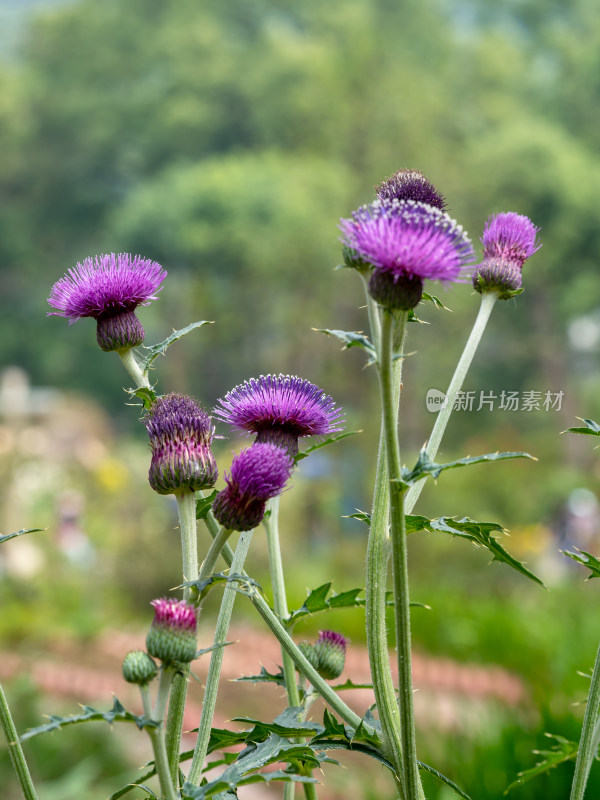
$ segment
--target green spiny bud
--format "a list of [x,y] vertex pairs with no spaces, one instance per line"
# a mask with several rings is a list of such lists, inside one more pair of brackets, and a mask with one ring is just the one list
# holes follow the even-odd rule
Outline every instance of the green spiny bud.
[[138,650],[131,651],[126,655],[122,665],[122,671],[124,679],[128,682],[140,685],[143,685],[153,680],[158,671],[157,666],[153,659],[145,651]]

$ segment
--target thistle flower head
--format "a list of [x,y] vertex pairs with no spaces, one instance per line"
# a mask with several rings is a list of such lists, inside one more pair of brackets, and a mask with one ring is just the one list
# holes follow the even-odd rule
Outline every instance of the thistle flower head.
[[481,293],[488,292],[498,292],[500,299],[507,299],[522,288],[522,268],[526,260],[540,248],[541,244],[537,239],[538,229],[528,217],[512,212],[507,212],[489,216],[481,240],[484,247],[484,260],[476,269],[473,279],[474,288]]
[[422,283],[426,279],[456,282],[464,279],[464,269],[473,257],[472,244],[462,228],[444,212],[427,204],[410,200],[382,200],[357,209],[350,219],[342,219],[340,225],[343,235],[343,242],[374,267],[369,289],[374,298],[384,306],[394,309],[412,308],[419,302],[422,291]]
[[257,434],[256,442],[271,442],[287,450],[293,456],[298,452],[298,438],[311,435],[324,435],[341,430],[341,410],[335,406],[333,399],[312,383],[295,376],[279,374],[253,378],[237,386],[218,401],[219,405],[214,410],[214,415],[238,429]]
[[344,668],[347,643],[346,637],[334,631],[328,630],[320,631],[318,639],[314,646],[315,651],[319,665],[317,669],[320,675],[327,680],[331,680],[340,676]]
[[152,458],[149,473],[149,481],[152,488],[160,494],[169,494],[184,489],[195,491],[213,486],[217,478],[218,472],[211,448],[214,429],[209,415],[189,396],[174,393],[158,398],[144,420],[149,437],[152,451]]
[[254,529],[262,520],[266,509],[266,501],[282,492],[293,468],[293,459],[286,451],[271,443],[258,443],[244,450],[234,458],[229,475],[225,475],[227,487],[217,494],[213,503],[213,512],[216,518],[224,527],[242,531]]
[[376,188],[377,197],[381,200],[409,200],[421,202],[444,211],[446,207],[446,199],[428,179],[419,170],[401,169],[393,175],[383,180]]
[[155,616],[147,636],[146,643],[149,654],[159,659],[165,664],[171,665],[179,663],[188,663],[194,659],[196,652],[196,632],[197,622],[195,609],[183,600],[179,601],[173,598],[160,598],[150,602],[155,610]]
[[340,676],[344,669],[347,640],[343,635],[331,630],[320,631],[317,641],[313,644],[306,642],[301,642],[298,647],[318,673],[326,680],[331,680]]
[[53,285],[48,300],[49,304],[55,309],[47,314],[67,317],[71,323],[83,317],[91,317],[97,320],[97,337],[100,347],[105,350],[120,350],[140,345],[144,338],[144,330],[134,312],[138,305],[146,305],[155,298],[167,274],[160,265],[153,261],[125,253],[102,255],[86,259],[71,269]]

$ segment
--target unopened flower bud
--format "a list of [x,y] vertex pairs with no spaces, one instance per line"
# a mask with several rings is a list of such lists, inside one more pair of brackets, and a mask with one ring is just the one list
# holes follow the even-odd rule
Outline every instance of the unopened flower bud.
[[314,646],[314,651],[316,655],[318,664],[317,670],[322,677],[327,680],[331,680],[339,677],[343,671],[345,663],[345,657],[347,641],[343,635],[333,631],[326,630],[320,632],[319,637]]
[[125,657],[122,666],[123,677],[127,682],[136,684],[143,685],[153,680],[157,673],[158,669],[156,664],[147,652],[139,650],[129,652]]
[[196,613],[195,608],[184,601],[180,601],[170,598],[154,599],[151,604],[155,610],[155,616],[146,640],[146,645],[149,653],[162,661],[164,665],[174,665],[180,663],[188,663],[194,660],[197,648],[196,637]]
[[377,197],[382,200],[411,200],[417,202],[421,202],[444,211],[446,206],[446,199],[429,180],[419,170],[401,169],[390,177],[382,181],[376,188]]
[[152,458],[149,473],[149,481],[152,488],[160,494],[170,494],[184,489],[196,491],[213,486],[217,478],[218,471],[211,447],[214,430],[210,417],[193,398],[184,395],[172,393],[157,399],[144,421],[148,432],[152,451]]
[[319,663],[317,655],[315,651],[314,645],[308,642],[301,642],[297,645],[299,649],[314,669],[318,671],[319,667]]

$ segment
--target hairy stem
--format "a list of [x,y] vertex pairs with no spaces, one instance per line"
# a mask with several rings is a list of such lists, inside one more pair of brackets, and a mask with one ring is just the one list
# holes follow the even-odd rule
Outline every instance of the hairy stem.
[[[398,775],[402,775],[402,747],[400,735],[400,715],[390,667],[386,622],[386,599],[389,552],[389,501],[390,495],[384,429],[382,419],[369,537],[367,546],[366,605],[366,632],[373,687],[387,755],[396,768]],[[398,358],[393,364],[393,387],[395,398],[399,397],[403,359]],[[400,335],[399,350],[403,347],[405,337]],[[393,407],[397,418],[398,403],[397,398]]]
[[[274,610],[282,625],[287,629],[286,621],[289,614],[286,593],[279,535],[279,497],[274,497],[269,501],[267,513],[263,521],[267,536],[269,567],[273,596]],[[284,681],[289,707],[300,707],[300,699],[295,666],[290,656],[282,646],[281,650]],[[293,800],[296,786],[292,781],[284,785],[283,800]],[[317,796],[314,784],[303,784],[306,800],[313,800]],[[310,774],[310,770],[305,770],[302,774]]]
[[[321,677],[303,655],[275,614],[257,590],[252,589],[247,592],[248,597],[270,629],[289,655],[301,674],[306,677],[315,689],[340,717],[350,725],[356,727],[360,724],[361,718],[357,715],[341,700],[337,694]],[[213,537],[217,535],[220,526],[213,515],[209,513],[204,520],[207,528]],[[232,567],[232,571],[244,576],[244,570],[233,570],[230,546],[225,544],[222,554],[227,563]]]
[[402,760],[403,784],[407,800],[418,800],[422,792],[417,764],[413,697],[411,655],[410,612],[407,549],[404,504],[405,491],[398,481],[401,477],[401,467],[393,370],[394,342],[394,317],[391,312],[383,311],[379,372],[381,399],[390,491],[390,529],[392,549],[392,578],[395,607],[395,625],[399,686],[400,733],[402,748]]
[[[274,611],[287,631],[286,620],[289,614],[287,602],[279,536],[278,518],[279,514],[279,497],[270,499],[268,507],[271,513],[266,515],[263,523],[266,530],[269,560],[269,568],[273,594]],[[282,648],[284,682],[290,706],[300,706],[300,700],[294,664],[287,652]]]
[[26,800],[37,800],[37,796],[29,770],[14,723],[2,686],[0,684],[0,724],[7,742],[9,755],[19,781],[23,795]]
[[137,388],[151,388],[147,373],[142,370],[136,358],[133,347],[117,351],[117,352],[125,368],[134,381]]
[[[434,460],[439,448],[444,433],[453,410],[457,395],[461,388],[485,329],[495,303],[499,296],[497,292],[482,293],[479,312],[447,391],[445,405],[438,413],[432,432],[427,444],[427,452],[430,459]],[[405,502],[405,510],[407,514],[411,513],[424,487],[426,478],[411,486],[406,495]]]
[[171,683],[173,678],[174,670],[170,667],[161,669],[155,710],[151,708],[150,690],[147,684],[139,687],[141,694],[144,712],[146,717],[160,723],[158,727],[147,727],[146,730],[150,738],[153,750],[156,770],[160,786],[162,800],[177,800],[176,783],[173,779],[166,748],[165,739],[164,721]]
[[[208,748],[213,717],[216,704],[217,693],[223,658],[223,646],[213,649],[208,673],[197,740],[188,778],[193,784],[199,784]],[[226,584],[215,630],[214,645],[224,645],[226,641],[236,595],[236,588]],[[231,574],[241,574],[251,542],[253,531],[241,532],[231,566]]]
[[219,531],[214,538],[203,562],[199,574],[199,579],[204,579],[210,577],[213,573],[216,563],[224,548],[226,543],[232,532],[232,529],[221,527]]
[[597,654],[593,672],[586,706],[571,792],[569,800],[583,800],[586,786],[590,770],[597,753],[600,740],[600,647]]
[[298,669],[307,679],[321,696],[342,719],[349,725],[355,728],[360,724],[361,718],[346,705],[337,694],[325,681],[312,666],[298,648],[287,631],[256,588],[250,585],[246,592],[254,606],[269,628],[279,641]]
[[[179,773],[179,755],[190,668],[188,664],[182,666],[175,674],[172,682],[168,716],[166,724],[166,745],[173,783],[177,786]],[[176,496],[178,506],[182,551],[182,560],[183,582],[197,580],[198,574],[198,564],[196,518],[195,512],[196,506],[195,493],[189,490],[185,490]],[[189,603],[191,592],[190,587],[184,587],[184,600]]]

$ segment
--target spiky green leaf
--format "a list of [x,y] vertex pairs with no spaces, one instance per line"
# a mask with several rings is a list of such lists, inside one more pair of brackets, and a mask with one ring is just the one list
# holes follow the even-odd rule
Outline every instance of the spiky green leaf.
[[448,470],[468,466],[479,463],[519,458],[527,458],[533,460],[538,460],[526,452],[503,452],[491,453],[473,457],[468,457],[443,464],[439,464],[431,461],[427,453],[426,449],[422,449],[420,453],[415,467],[410,471],[407,467],[402,468],[402,477],[396,480],[396,482],[407,488],[421,479],[430,475],[437,479],[442,472]]
[[585,423],[585,427],[573,427],[569,428],[564,432],[571,432],[579,434],[589,435],[600,436],[600,425],[596,422],[590,419],[578,418]]
[[361,429],[356,431],[350,431],[337,434],[317,443],[298,453],[294,459],[296,463],[301,460],[307,457],[310,453],[351,436],[362,433]]
[[208,496],[196,499],[196,519],[205,519],[211,511],[213,502],[218,492],[215,488]]
[[423,292],[422,299],[423,301],[427,301],[432,303],[437,309],[441,310],[452,311],[448,307],[444,306],[442,302],[439,299],[439,298],[426,292]]
[[219,777],[199,787],[187,783],[182,787],[182,800],[204,800],[221,792],[235,791],[237,787],[258,782],[269,782],[274,780],[293,781],[312,783],[317,782],[313,778],[280,770],[264,773],[258,771],[265,767],[280,762],[287,762],[295,769],[299,763],[307,764],[310,769],[318,768],[324,761],[328,760],[324,754],[307,745],[290,742],[284,737],[271,733],[264,741],[250,743],[238,756],[235,762],[226,768]]
[[128,390],[131,396],[139,398],[142,402],[142,406],[146,412],[152,407],[158,396],[154,389],[149,387],[141,387]]
[[452,781],[437,770],[430,766],[424,763],[419,761],[418,765],[421,770],[426,771],[435,776],[439,780],[451,788],[454,792],[456,794],[464,800],[471,800],[470,796],[461,789]]
[[[364,607],[366,602],[364,596],[359,596],[364,592],[364,588],[357,588],[338,593],[330,594],[332,583],[328,582],[310,591],[301,607],[291,612],[285,622],[291,627],[302,617],[331,610],[336,610],[357,607]],[[386,595],[386,605],[394,606],[393,592],[389,591]],[[424,604],[417,602],[411,602],[411,606],[415,607],[430,608]]]
[[363,522],[369,527],[371,523],[371,514],[357,509],[355,513],[348,515],[344,515],[344,518],[349,518],[356,519]]
[[163,341],[155,345],[144,347],[148,354],[140,365],[143,372],[146,373],[156,358],[160,355],[164,355],[170,345],[177,341],[193,330],[208,324],[213,324],[209,321],[204,320],[202,321],[194,322],[182,329],[175,331]]
[[0,544],[7,541],[19,536],[34,532],[39,532],[47,529],[39,529],[35,528],[33,529],[22,529],[16,532],[4,535],[0,535]]
[[[143,786],[143,784],[138,782],[132,782],[118,790],[109,797],[108,800],[118,800],[134,789]],[[148,780],[156,775],[156,771],[157,770],[153,769],[141,776],[139,780],[140,782]]]
[[600,560],[586,551],[580,550],[576,548],[577,552],[567,551],[561,551],[565,555],[570,558],[588,568],[591,574],[585,579],[588,580],[593,578],[600,577]]
[[260,674],[258,675],[243,676],[235,679],[236,682],[250,682],[254,684],[262,682],[269,682],[284,686],[285,682],[283,672],[282,670],[276,673],[269,673],[262,665]]
[[253,729],[247,733],[246,741],[264,741],[268,735],[273,734],[287,738],[313,736],[323,731],[323,726],[316,722],[302,719],[303,707],[289,707],[272,722],[268,723],[249,717],[235,717],[234,721],[252,725]]
[[377,359],[376,351],[374,346],[367,336],[360,332],[352,331],[347,331],[331,329],[314,329],[315,331],[324,333],[333,336],[344,343],[343,349],[349,349],[353,347],[358,347],[362,349],[367,353],[368,359],[368,364],[376,363]]
[[493,559],[507,564],[517,571],[543,586],[542,581],[502,547],[497,537],[506,534],[505,529],[497,523],[477,522],[468,518],[457,519],[445,517],[432,519],[416,515],[406,515],[406,527],[407,533],[426,530],[426,531],[447,533],[454,537],[467,539],[479,546],[483,546],[492,553]]
[[547,733],[544,735],[556,742],[555,746],[549,750],[537,750],[533,753],[542,757],[540,761],[532,768],[519,773],[517,779],[510,784],[504,792],[505,795],[516,787],[521,785],[536,777],[549,771],[562,763],[575,759],[578,751],[578,743],[570,741],[561,736]]
[[236,589],[242,593],[248,592],[244,587],[248,587],[252,586],[261,590],[260,584],[255,581],[246,575],[236,573],[227,575],[226,573],[216,573],[204,579],[199,579],[195,581],[185,582],[176,588],[182,588],[189,587],[196,590],[201,595],[211,588],[222,583],[233,584]]
[[64,717],[55,715],[50,716],[48,723],[29,730],[19,738],[22,742],[43,733],[61,729],[66,726],[94,721],[104,721],[109,723],[122,722],[134,723],[140,729],[147,727],[157,727],[160,723],[142,716],[135,715],[125,709],[116,696],[113,701],[113,707],[107,711],[100,711],[89,706],[83,706],[83,713]]

